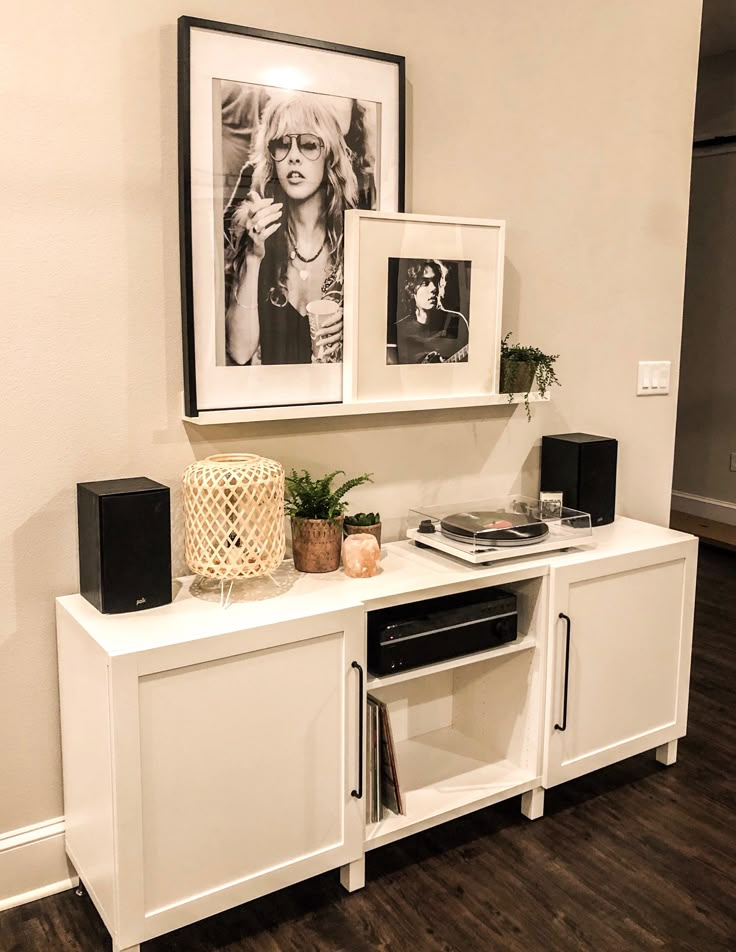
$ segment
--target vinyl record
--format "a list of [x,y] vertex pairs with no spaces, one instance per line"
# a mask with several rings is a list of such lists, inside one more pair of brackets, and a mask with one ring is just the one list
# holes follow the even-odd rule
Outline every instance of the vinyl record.
[[442,534],[451,540],[486,548],[529,545],[539,543],[549,532],[548,526],[543,522],[523,514],[499,510],[491,511],[459,512],[451,515],[440,521]]

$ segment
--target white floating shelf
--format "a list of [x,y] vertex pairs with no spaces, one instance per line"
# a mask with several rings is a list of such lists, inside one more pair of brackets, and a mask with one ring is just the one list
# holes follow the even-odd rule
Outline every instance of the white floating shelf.
[[[490,406],[514,405],[524,402],[524,394],[513,394],[511,401],[508,394],[476,395],[353,403],[336,403],[213,410],[201,410],[197,417],[183,415],[183,421],[197,425],[219,425],[224,424],[266,422],[295,419],[309,419],[343,417],[385,413]],[[542,398],[536,391],[529,394],[529,403],[549,402],[549,394]]]
[[462,815],[472,810],[527,791],[541,782],[534,772],[505,759],[489,762],[483,759],[476,742],[452,727],[447,727],[396,743],[396,759],[406,814],[401,816],[388,811],[382,821],[366,826],[365,850],[369,850]]
[[444,671],[518,652],[534,648],[536,644],[535,637],[528,635],[516,640],[496,647],[462,656],[456,657],[445,661],[419,667],[389,675],[379,676],[369,676],[367,680],[368,689],[373,690],[416,678],[427,676]]

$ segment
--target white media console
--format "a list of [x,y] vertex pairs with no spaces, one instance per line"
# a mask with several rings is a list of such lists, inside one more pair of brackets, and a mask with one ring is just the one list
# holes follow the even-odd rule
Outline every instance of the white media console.
[[[271,583],[260,579],[251,600],[221,608],[218,602],[191,596],[191,578],[179,581],[173,604],[135,614],[103,616],[79,595],[59,598],[57,608],[67,852],[120,951],[135,951],[143,941],[338,866],[343,884],[350,890],[363,886],[365,851],[521,793],[521,810],[532,819],[542,816],[544,789],[651,748],[662,763],[675,763],[677,739],[686,733],[697,541],[689,535],[619,517],[614,524],[594,531],[595,547],[476,566],[401,541],[383,546],[381,574],[371,579],[351,580],[341,572],[302,576],[286,564]],[[375,679],[366,670],[366,614],[375,609],[489,586],[501,586],[517,594],[520,630],[516,642],[437,664]],[[365,764],[360,712],[368,691],[388,703],[407,813],[367,825],[360,764]]]

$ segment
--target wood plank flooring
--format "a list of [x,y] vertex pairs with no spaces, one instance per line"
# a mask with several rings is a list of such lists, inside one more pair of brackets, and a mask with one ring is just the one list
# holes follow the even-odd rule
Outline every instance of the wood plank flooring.
[[[666,769],[649,752],[547,792],[544,818],[532,823],[521,817],[517,798],[367,854],[366,889],[349,895],[339,886],[337,872],[326,874],[143,944],[143,952],[461,952],[580,950],[685,950],[711,952],[736,948],[736,553],[701,544],[688,737],[680,741],[678,764]],[[102,952],[111,948],[110,939],[89,899],[68,892],[0,914],[0,952]]]
[[678,511],[673,509],[670,514],[670,527],[674,529],[695,535],[708,542],[736,549],[736,526]]

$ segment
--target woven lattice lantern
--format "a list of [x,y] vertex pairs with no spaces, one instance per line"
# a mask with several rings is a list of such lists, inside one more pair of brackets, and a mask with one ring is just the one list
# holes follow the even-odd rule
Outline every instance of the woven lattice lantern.
[[272,460],[249,454],[214,455],[190,465],[183,475],[183,491],[185,522],[185,559],[192,572],[207,578],[229,580],[262,576],[276,568],[284,558],[285,548],[284,517],[284,471],[280,464]]

